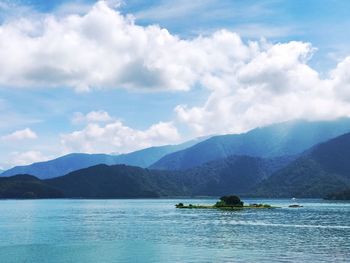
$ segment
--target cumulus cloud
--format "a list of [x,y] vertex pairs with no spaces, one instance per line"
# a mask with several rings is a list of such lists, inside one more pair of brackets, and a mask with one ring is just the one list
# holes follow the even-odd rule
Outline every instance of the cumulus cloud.
[[36,162],[45,161],[51,158],[48,156],[43,155],[40,151],[27,151],[25,152],[12,152],[9,159],[10,159],[7,164],[9,167],[21,165],[26,165],[31,164]]
[[93,88],[124,88],[150,90],[158,89],[188,90],[196,79],[196,73],[191,66],[191,62],[194,58],[186,54],[191,42],[181,40],[177,37],[172,35],[166,30],[154,25],[143,27],[135,25],[133,18],[129,16],[123,16],[113,9],[104,1],[99,1],[84,15],[71,14],[64,16],[44,15],[13,20],[2,24],[0,28],[0,84],[21,87],[51,86],[55,87],[64,86],[72,87],[79,91],[84,91]]
[[144,26],[138,26],[130,15],[124,16],[114,9],[105,1],[98,1],[86,14],[46,15],[36,15],[34,19],[27,17],[10,21],[1,25],[0,30],[0,84],[9,86],[26,87],[57,87],[68,86],[80,91],[103,88],[120,88],[144,90],[172,90],[185,91],[190,89],[194,84],[202,82],[202,78],[208,75],[215,75],[223,71],[227,71],[227,67],[236,66],[250,58],[257,51],[254,43],[245,45],[237,34],[225,30],[219,31],[207,37],[199,36],[193,39],[183,39],[156,25]]
[[238,34],[227,30],[220,30],[208,36],[200,36],[190,39],[183,39],[156,25],[144,26],[137,25],[132,16],[121,14],[111,6],[112,1],[99,1],[83,14],[67,12],[63,14],[38,14],[34,19],[27,17],[8,21],[0,26],[0,87],[71,87],[79,91],[106,88],[120,88],[147,91],[165,90],[170,91],[187,91],[196,86],[208,90],[210,94],[203,105],[179,104],[175,109],[176,121],[155,124],[145,131],[140,131],[126,126],[119,121],[113,120],[103,112],[95,112],[86,114],[78,113],[72,121],[89,123],[84,129],[70,134],[62,135],[62,142],[68,149],[92,152],[109,151],[127,151],[167,141],[164,134],[171,134],[175,138],[179,136],[176,126],[179,124],[191,127],[194,135],[241,132],[255,127],[297,118],[313,119],[329,119],[350,115],[350,57],[344,59],[336,67],[323,77],[308,64],[316,49],[309,43],[293,41],[286,43],[272,44],[265,40],[244,42]]
[[102,152],[109,153],[117,152],[122,153],[128,152],[156,145],[162,145],[178,141],[180,138],[178,131],[172,122],[160,122],[151,126],[145,130],[136,130],[124,125],[121,121],[113,121],[113,122],[103,125],[96,123],[89,123],[84,129],[61,135],[61,142],[64,147],[64,150],[68,152],[77,152],[100,153]]
[[72,122],[76,124],[81,123],[89,123],[110,122],[112,119],[108,112],[100,110],[101,111],[92,111],[84,115],[83,113],[79,112],[74,113],[74,115],[72,119]]
[[350,56],[349,56],[339,63],[335,69],[331,71],[331,80],[335,86],[335,90],[338,95],[339,99],[341,99],[345,100],[349,102],[350,100]]
[[251,56],[248,60],[239,64],[228,66],[226,72],[222,71],[215,76],[207,75],[203,80],[203,85],[210,89],[211,93],[205,104],[200,106],[178,105],[175,110],[179,121],[189,125],[197,135],[216,133],[232,133],[243,132],[256,127],[299,118],[314,120],[329,119],[345,116],[350,116],[350,104],[344,99],[349,98],[349,57],[337,65],[328,78],[321,78],[318,72],[313,69],[307,64],[315,51],[311,44],[300,42],[292,42],[272,45],[264,42],[256,43],[256,53],[250,52]]
[[12,133],[1,137],[2,140],[11,141],[21,140],[30,139],[35,139],[38,137],[36,133],[29,128],[24,128],[26,129],[16,131]]

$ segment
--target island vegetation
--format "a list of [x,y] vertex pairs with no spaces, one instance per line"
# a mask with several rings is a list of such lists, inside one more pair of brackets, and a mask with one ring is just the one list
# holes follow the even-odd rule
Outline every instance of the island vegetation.
[[267,204],[255,204],[257,203],[252,204],[244,205],[244,203],[238,196],[234,195],[231,195],[227,196],[223,196],[219,198],[221,199],[215,203],[217,204],[211,205],[192,205],[194,204],[185,205],[182,203],[175,204],[176,208],[201,209],[220,209],[231,210],[244,209],[249,208],[247,209],[257,208],[255,209],[262,208],[278,208]]

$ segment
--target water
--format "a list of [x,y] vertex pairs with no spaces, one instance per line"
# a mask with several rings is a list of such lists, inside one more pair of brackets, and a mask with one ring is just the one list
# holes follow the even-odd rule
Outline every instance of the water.
[[185,200],[154,199],[156,200],[0,200],[0,263],[65,262],[83,263],[97,262],[258,262],[350,262],[350,203],[335,203],[318,200],[299,200],[305,208],[295,209],[287,208],[291,200],[243,200],[247,202],[262,202],[284,207],[276,210],[253,210],[235,211],[174,209],[174,204],[179,202],[197,204],[213,204],[215,199]]

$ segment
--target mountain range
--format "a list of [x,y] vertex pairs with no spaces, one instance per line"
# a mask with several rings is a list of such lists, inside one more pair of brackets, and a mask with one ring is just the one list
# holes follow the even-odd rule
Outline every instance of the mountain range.
[[[263,197],[324,197],[335,198],[346,195],[350,188],[350,133],[337,134],[350,129],[349,119],[342,119],[331,122],[312,122],[300,121],[270,126],[253,130],[245,134],[235,135],[216,136],[195,144],[186,149],[171,153],[163,157],[149,168],[120,164],[114,165],[115,159],[109,159],[110,155],[98,155],[106,164],[100,164],[69,172],[65,175],[49,179],[50,174],[45,175],[46,180],[42,180],[27,173],[8,177],[0,178],[0,198],[28,198],[32,197],[41,198],[58,197],[81,198],[126,198],[149,197],[192,196],[216,196],[235,193],[241,195]],[[178,154],[191,160],[183,159],[176,164],[184,165],[196,159],[196,165],[173,166],[168,170],[158,169],[156,163]],[[158,153],[156,147],[130,154],[131,156],[154,151],[153,160]],[[52,160],[56,167],[60,167],[57,160]],[[78,164],[90,166],[88,162],[82,162]],[[64,157],[61,157],[61,165],[64,165]],[[71,170],[75,168],[69,161]],[[264,146],[268,142],[275,144]],[[241,153],[228,155],[233,152]],[[271,139],[275,136],[276,142]]]
[[[200,195],[211,196],[233,193],[246,193],[256,185],[272,173],[289,162],[289,158],[267,159],[263,159],[258,157],[240,156],[232,156],[222,160],[214,161],[186,171],[172,171],[152,170],[139,167],[124,165],[114,165],[110,166],[102,164],[79,170],[70,173],[66,175],[50,179],[42,180],[30,175],[19,175],[1,178],[3,183],[0,182],[0,198],[10,198],[14,196],[14,193],[20,193],[19,198],[28,197],[47,198],[51,195],[52,197],[81,198],[143,198],[185,196],[196,196]],[[7,183],[12,181],[12,185]]]
[[244,155],[260,157],[272,157],[294,155],[301,153],[314,145],[325,141],[350,131],[350,118],[342,118],[334,121],[324,121],[312,122],[301,120],[277,124],[255,129],[243,134],[239,134],[215,136],[201,142],[183,150],[171,153],[165,156],[149,167],[153,169],[172,170],[185,170],[205,163],[212,160],[222,159],[232,155]]
[[169,145],[156,147],[152,147],[133,152],[126,154],[117,155],[73,153],[55,159],[43,162],[34,163],[30,165],[21,166],[17,166],[3,172],[0,176],[9,176],[19,174],[30,174],[42,179],[46,179],[61,176],[73,171],[100,164],[114,165],[117,164],[124,164],[142,167],[147,167],[167,154],[187,148],[207,138],[206,137],[202,137],[177,145]]
[[288,197],[306,197],[325,196],[333,193],[340,192],[350,189],[350,133],[343,135],[316,146],[296,160],[290,163],[285,167],[273,174],[257,188],[255,194],[259,196]]
[[101,198],[136,197],[193,196],[213,196],[233,193],[246,193],[256,185],[272,173],[290,162],[290,158],[265,159],[247,156],[232,156],[222,160],[214,161],[192,169],[183,172],[177,171],[166,171],[145,169],[138,167],[123,165],[115,165],[111,166],[103,165],[98,165],[73,172],[65,176],[50,179],[45,181],[50,186],[61,190],[64,196],[69,197]]

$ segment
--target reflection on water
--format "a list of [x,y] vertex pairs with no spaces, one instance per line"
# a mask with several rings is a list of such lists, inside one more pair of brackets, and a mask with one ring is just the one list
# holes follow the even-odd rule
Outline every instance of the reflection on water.
[[267,210],[253,210],[235,211],[175,209],[173,205],[179,202],[196,204],[215,203],[215,199],[187,200],[175,200],[163,199],[145,200],[9,200],[0,201],[0,248],[1,262],[153,262],[349,262],[350,254],[350,203],[333,203],[320,200],[298,200],[305,207],[298,209],[287,208],[291,200],[251,200],[252,203],[268,203],[282,207],[281,209]]

